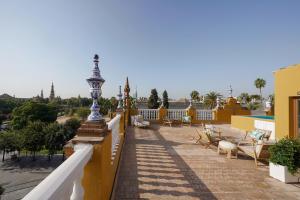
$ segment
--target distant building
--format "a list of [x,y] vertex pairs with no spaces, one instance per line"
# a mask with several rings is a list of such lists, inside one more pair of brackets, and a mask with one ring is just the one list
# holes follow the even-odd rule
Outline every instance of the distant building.
[[5,93],[1,95],[0,94],[0,99],[10,99],[15,98]]
[[51,100],[52,102],[55,98],[54,85],[52,81],[50,96],[49,97],[50,102]]

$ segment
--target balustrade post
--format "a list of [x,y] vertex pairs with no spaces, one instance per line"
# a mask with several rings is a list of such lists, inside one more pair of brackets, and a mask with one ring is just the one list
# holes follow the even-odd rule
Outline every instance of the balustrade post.
[[131,116],[138,115],[138,108],[131,108],[130,113]]
[[167,109],[163,106],[161,106],[158,110],[158,114],[159,116],[158,117],[159,123],[163,123],[163,120],[166,118],[167,114]]
[[83,172],[81,171],[77,171],[78,175],[74,182],[73,190],[72,194],[70,198],[70,200],[81,200],[83,199],[84,191],[84,190],[81,184],[82,176],[83,176]]
[[190,105],[187,109],[187,115],[191,117],[191,123],[193,124],[197,123],[197,112],[194,106]]
[[121,117],[120,119],[119,130],[120,133],[125,134],[125,117],[124,116],[125,114],[123,110],[119,112],[117,110],[118,115],[119,113]]

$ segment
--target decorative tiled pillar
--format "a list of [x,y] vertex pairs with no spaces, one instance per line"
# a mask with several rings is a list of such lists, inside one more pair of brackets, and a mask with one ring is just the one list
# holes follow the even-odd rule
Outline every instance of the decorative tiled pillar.
[[77,131],[76,136],[65,145],[64,150],[67,157],[71,155],[74,151],[73,147],[77,144],[85,143],[93,145],[93,154],[91,159],[86,165],[84,169],[84,173],[81,182],[84,189],[84,199],[92,200],[101,199],[108,199],[110,195],[110,189],[108,186],[112,185],[113,181],[112,174],[110,170],[111,160],[111,144],[112,146],[111,138],[112,136],[105,121],[99,112],[100,108],[98,105],[97,100],[101,93],[101,86],[104,82],[104,80],[101,76],[98,66],[98,57],[96,54],[94,58],[95,66],[93,70],[93,75],[87,80],[90,86],[90,92],[93,99],[93,104],[91,108],[91,113],[87,121],[83,123]]

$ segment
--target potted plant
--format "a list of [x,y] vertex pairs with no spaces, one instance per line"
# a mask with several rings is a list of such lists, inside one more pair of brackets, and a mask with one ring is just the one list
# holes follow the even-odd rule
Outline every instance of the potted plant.
[[270,155],[270,159],[269,172],[270,176],[279,180],[286,183],[296,182],[300,182],[300,174],[298,173],[300,168],[300,142],[296,139],[284,138],[280,140],[279,140],[275,145],[269,148]]

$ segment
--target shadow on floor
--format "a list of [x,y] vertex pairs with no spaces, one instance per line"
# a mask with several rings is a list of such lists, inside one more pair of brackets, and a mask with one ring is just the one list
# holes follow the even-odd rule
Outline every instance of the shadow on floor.
[[173,147],[183,144],[167,140],[159,133],[159,126],[154,125],[150,129],[140,130],[142,129],[129,128],[127,135],[122,158],[117,186],[115,199],[156,199],[160,198],[169,199],[205,199],[213,200],[217,199],[213,194],[188,165],[176,152]]

